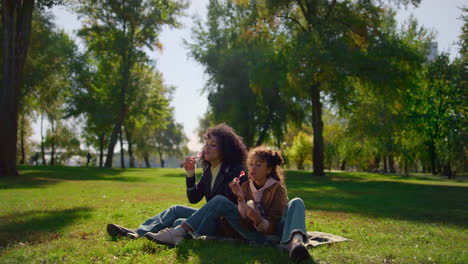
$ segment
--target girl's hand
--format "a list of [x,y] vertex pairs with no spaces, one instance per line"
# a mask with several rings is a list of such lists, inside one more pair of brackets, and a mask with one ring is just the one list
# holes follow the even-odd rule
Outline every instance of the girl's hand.
[[241,187],[239,182],[234,180],[229,183],[229,188],[230,186],[232,193],[239,199],[237,200],[243,201],[244,199],[244,195]]
[[186,157],[184,163],[183,162],[183,167],[186,171],[190,171],[195,169],[195,164],[196,160],[194,156],[190,156],[192,157]]
[[247,206],[247,214],[248,218],[252,220],[253,221],[255,225],[259,225],[263,220],[263,219],[258,209],[254,203],[253,208],[251,206]]

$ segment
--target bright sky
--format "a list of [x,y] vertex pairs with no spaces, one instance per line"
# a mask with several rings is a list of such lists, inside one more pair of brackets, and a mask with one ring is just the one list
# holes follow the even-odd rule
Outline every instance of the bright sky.
[[[206,15],[206,6],[210,0],[193,0],[187,12],[188,16],[181,19],[184,28],[176,29],[165,28],[161,33],[160,39],[165,49],[161,52],[154,52],[149,55],[156,61],[156,66],[163,74],[166,84],[175,86],[176,90],[172,104],[175,108],[175,118],[177,122],[182,123],[186,134],[190,138],[189,148],[195,151],[200,150],[201,146],[196,136],[195,130],[198,126],[198,120],[205,112],[207,108],[207,102],[206,95],[202,95],[201,91],[207,79],[204,75],[202,66],[188,56],[188,51],[183,44],[183,39],[190,40],[193,23],[191,16],[197,14],[204,19]],[[412,7],[398,12],[397,17],[400,24],[412,14],[416,17],[420,24],[437,32],[436,39],[438,43],[439,53],[443,51],[451,53],[451,58],[455,57],[459,49],[454,43],[461,33],[462,22],[459,18],[463,12],[458,7],[468,6],[467,0],[422,0],[418,9]],[[75,15],[69,13],[62,8],[54,8],[53,11],[57,18],[55,23],[69,34],[74,35],[75,30],[81,26]],[[34,139],[39,142],[39,124],[34,124]]]

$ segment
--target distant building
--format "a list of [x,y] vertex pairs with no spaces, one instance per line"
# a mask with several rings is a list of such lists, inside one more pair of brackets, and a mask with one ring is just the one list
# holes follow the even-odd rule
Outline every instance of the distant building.
[[429,61],[433,61],[438,55],[438,43],[436,42],[431,42],[429,49],[429,53],[427,57],[428,62]]

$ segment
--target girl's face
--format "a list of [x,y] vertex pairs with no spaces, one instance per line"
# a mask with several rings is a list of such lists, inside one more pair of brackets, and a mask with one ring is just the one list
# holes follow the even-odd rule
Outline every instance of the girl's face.
[[209,162],[211,163],[216,162],[221,162],[222,158],[219,143],[218,145],[218,140],[216,136],[211,135],[206,141],[203,149],[204,159]]
[[272,168],[268,166],[267,162],[265,160],[261,160],[258,156],[254,155],[250,157],[248,166],[249,174],[249,178],[258,186],[263,186],[265,183],[268,177],[269,173],[271,173],[272,169]]

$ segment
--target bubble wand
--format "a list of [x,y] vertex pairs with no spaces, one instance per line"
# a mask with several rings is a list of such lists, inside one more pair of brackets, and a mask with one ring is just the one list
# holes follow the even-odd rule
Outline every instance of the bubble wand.
[[243,171],[241,171],[239,176],[233,179],[233,181],[238,182],[241,180],[239,179],[245,175],[245,172]]

